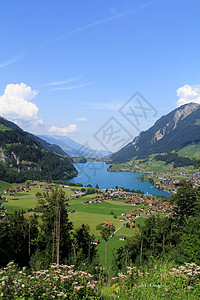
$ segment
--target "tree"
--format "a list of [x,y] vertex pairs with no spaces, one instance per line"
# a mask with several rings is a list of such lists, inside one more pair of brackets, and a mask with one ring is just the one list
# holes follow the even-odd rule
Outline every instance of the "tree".
[[199,206],[200,202],[199,200],[200,196],[200,192],[198,189],[194,188],[191,182],[184,180],[178,184],[179,187],[176,194],[172,197],[170,198],[170,202],[174,203],[175,204],[174,211],[176,216],[181,224],[185,216],[187,217],[194,216],[199,213]]
[[43,195],[39,192],[38,192],[34,195],[38,198],[42,196]]
[[106,242],[105,251],[105,268],[107,272],[107,244],[109,237],[111,237],[113,234],[115,230],[115,227],[114,226],[106,225],[103,223],[100,224],[96,226],[96,229],[99,230],[102,237],[105,241]]
[[90,235],[90,229],[89,225],[83,223],[80,227],[75,229],[73,241],[72,243],[74,255],[74,258],[76,262],[76,266],[79,267],[81,266],[83,269],[83,267],[91,265],[93,261],[96,257],[97,256],[97,252],[96,245],[95,245],[90,242],[95,239],[94,235]]
[[144,263],[153,257],[166,257],[166,255],[174,249],[178,241],[180,234],[180,227],[178,232],[176,221],[170,217],[157,214],[149,217],[145,220],[145,224],[137,228],[136,229],[133,237],[128,240],[124,246],[120,248],[116,251],[115,262],[115,271],[117,265],[118,269],[119,269],[124,271],[126,266],[132,263],[140,265]]
[[73,227],[71,222],[69,220],[67,211],[65,207],[65,203],[66,199],[65,196],[65,192],[60,188],[56,187],[44,193],[43,198],[38,199],[38,204],[37,206],[38,210],[42,212],[42,221],[40,239],[40,248],[44,251],[49,254],[49,261],[59,264],[61,259],[62,263],[64,259],[69,258],[71,250],[71,239],[70,234]]
[[192,217],[186,218],[186,216],[183,220],[182,227],[181,225],[179,229],[180,231],[180,235],[178,241],[178,243],[176,247],[172,253],[173,257],[172,257],[177,263],[182,264],[185,262],[189,262],[198,264],[199,266],[200,260],[200,220],[199,216],[197,217]]

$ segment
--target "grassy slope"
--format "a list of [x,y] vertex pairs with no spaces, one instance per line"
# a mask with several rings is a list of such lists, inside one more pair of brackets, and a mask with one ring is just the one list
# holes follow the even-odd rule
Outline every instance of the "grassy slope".
[[0,131],[1,131],[10,130],[8,131],[12,130],[12,129],[2,124],[0,124]]
[[200,158],[200,143],[199,143],[195,145],[190,145],[185,147],[179,151],[178,152],[179,155],[185,157],[187,156],[192,159],[193,158]]
[[[110,169],[110,171],[126,171],[137,172],[146,173],[150,172],[159,173],[170,173],[176,171],[178,172],[179,170],[183,172],[186,171],[193,170],[193,167],[187,167],[173,168],[173,163],[169,164],[167,164],[163,161],[157,161],[152,158],[157,154],[155,154],[150,156],[149,157],[148,161],[140,159],[141,160],[132,160],[126,163],[113,165]],[[188,157],[192,158],[194,157],[200,157],[200,150],[200,146],[195,149],[191,148],[194,146],[188,146],[188,149],[187,147],[181,150],[179,150],[183,152],[178,152],[180,156],[187,156],[186,153],[188,153]],[[198,153],[197,149],[199,149]],[[165,153],[160,153],[163,154]],[[199,156],[198,155],[199,152]]]
[[16,185],[8,183],[4,181],[1,181],[0,179],[0,193],[4,192],[2,191],[7,189],[10,188],[11,188]]

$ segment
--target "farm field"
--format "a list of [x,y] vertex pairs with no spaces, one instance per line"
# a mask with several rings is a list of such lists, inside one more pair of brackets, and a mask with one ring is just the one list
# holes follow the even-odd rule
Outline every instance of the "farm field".
[[[84,204],[81,202],[92,200],[93,197],[97,196],[97,194],[93,194],[82,196],[78,198],[72,197],[74,190],[81,190],[81,187],[70,186],[64,189],[66,196],[69,199],[67,208],[76,210],[74,213],[69,213],[69,218],[73,223],[75,228],[79,227],[82,224],[89,224],[92,234],[101,241],[100,242],[97,247],[98,249],[101,264],[104,265],[105,263],[105,243],[100,236],[99,232],[96,230],[96,226],[101,223],[105,221],[109,222],[113,222],[116,229],[122,226],[116,233],[114,237],[110,238],[108,242],[108,270],[111,266],[112,260],[112,253],[113,249],[116,249],[123,245],[124,241],[119,241],[119,237],[122,233],[127,238],[131,237],[134,233],[136,229],[131,229],[122,225],[125,223],[118,220],[119,216],[124,212],[133,210],[137,210],[141,205],[136,206],[123,204],[123,200],[106,200],[106,202],[100,203],[88,204]],[[45,191],[45,187],[49,184],[38,182],[32,182],[30,186],[31,190],[29,191],[23,191],[15,193],[11,196],[5,195],[8,201],[3,205],[7,209],[7,213],[12,213],[16,210],[24,210],[27,216],[36,207],[37,203],[36,193],[42,193]],[[4,190],[10,188],[15,188],[19,184],[10,184],[2,182],[1,185]],[[135,223],[140,225],[144,222],[144,218],[140,217],[135,219]],[[38,188],[36,187],[41,184],[43,188]],[[21,184],[21,186],[25,186],[25,184]]]

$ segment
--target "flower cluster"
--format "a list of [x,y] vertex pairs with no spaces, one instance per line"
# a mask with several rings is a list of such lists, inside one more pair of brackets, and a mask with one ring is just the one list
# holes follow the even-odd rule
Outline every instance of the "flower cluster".
[[50,269],[44,270],[34,271],[29,274],[23,269],[22,271],[17,269],[14,263],[9,263],[6,268],[0,270],[0,295],[6,299],[17,299],[22,296],[25,299],[71,299],[88,299],[93,298],[96,293],[96,282],[91,278],[93,277],[91,274],[81,271],[74,270],[74,266],[60,265],[52,265]]
[[137,299],[141,298],[147,294],[151,294],[153,300],[154,295],[156,297],[169,297],[166,295],[173,295],[175,299],[181,299],[182,296],[187,294],[196,297],[200,292],[200,266],[198,266],[194,263],[185,263],[185,265],[177,267],[172,267],[166,264],[158,265],[157,264],[150,268],[142,267],[138,268],[133,266],[128,266],[125,274],[121,273],[118,273],[118,276],[112,277],[111,286],[113,294],[118,295],[123,298],[122,295],[126,294],[127,298]]
[[185,266],[180,266],[177,268],[172,268],[169,275],[178,276],[178,275],[184,278],[187,284],[187,288],[190,289],[194,288],[193,287],[189,285],[191,284],[199,282],[200,276],[200,266],[198,266],[194,263],[185,263]]

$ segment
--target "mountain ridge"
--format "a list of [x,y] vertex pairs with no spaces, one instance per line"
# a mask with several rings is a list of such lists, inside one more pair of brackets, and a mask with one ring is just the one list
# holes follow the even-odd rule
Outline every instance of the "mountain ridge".
[[157,153],[176,151],[182,148],[187,145],[200,142],[200,131],[197,124],[195,122],[200,119],[200,105],[196,103],[189,103],[175,109],[155,122],[155,124],[147,130],[142,132],[136,137],[128,144],[117,152],[110,156],[111,163],[122,163],[130,160],[134,157],[141,158],[145,158],[152,154]]

